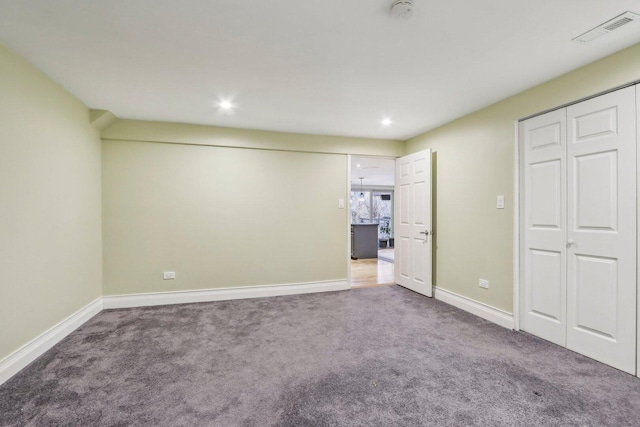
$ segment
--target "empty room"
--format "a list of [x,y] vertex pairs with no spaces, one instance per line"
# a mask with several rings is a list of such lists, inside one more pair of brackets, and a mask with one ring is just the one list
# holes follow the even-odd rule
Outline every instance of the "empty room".
[[176,1],[0,0],[0,426],[636,426],[640,424],[640,294],[638,290],[640,185],[640,4],[637,0],[493,1],[366,0]]

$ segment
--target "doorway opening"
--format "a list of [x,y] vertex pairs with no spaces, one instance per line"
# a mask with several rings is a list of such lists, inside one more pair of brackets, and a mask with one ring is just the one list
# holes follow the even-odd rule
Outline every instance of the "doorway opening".
[[350,217],[351,231],[351,287],[367,287],[389,285],[395,284],[394,273],[395,252],[394,225],[394,204],[395,160],[386,158],[372,157],[351,157]]

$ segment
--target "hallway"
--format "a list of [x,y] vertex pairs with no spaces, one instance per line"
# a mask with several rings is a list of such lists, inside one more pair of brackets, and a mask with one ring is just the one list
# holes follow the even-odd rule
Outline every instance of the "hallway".
[[390,285],[394,284],[394,263],[392,262],[394,258],[394,248],[378,249],[378,258],[374,258],[351,260],[351,284],[353,288],[361,288]]

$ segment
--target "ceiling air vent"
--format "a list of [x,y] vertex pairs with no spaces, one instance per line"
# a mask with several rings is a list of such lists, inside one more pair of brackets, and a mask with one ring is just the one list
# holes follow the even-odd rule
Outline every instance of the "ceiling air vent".
[[640,15],[630,12],[626,12],[606,22],[591,30],[586,32],[575,38],[572,41],[583,44],[588,43],[601,36],[605,35],[630,23],[635,21],[640,20]]

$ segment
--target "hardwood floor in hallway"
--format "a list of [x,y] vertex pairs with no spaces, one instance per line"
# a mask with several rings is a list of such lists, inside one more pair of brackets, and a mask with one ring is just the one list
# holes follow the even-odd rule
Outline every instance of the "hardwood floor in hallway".
[[[351,260],[351,283],[353,288],[359,288],[381,286],[391,285],[395,284],[394,279],[394,264],[379,258],[372,258],[368,259]],[[379,250],[379,256],[383,254],[393,259],[393,248],[388,248]]]

